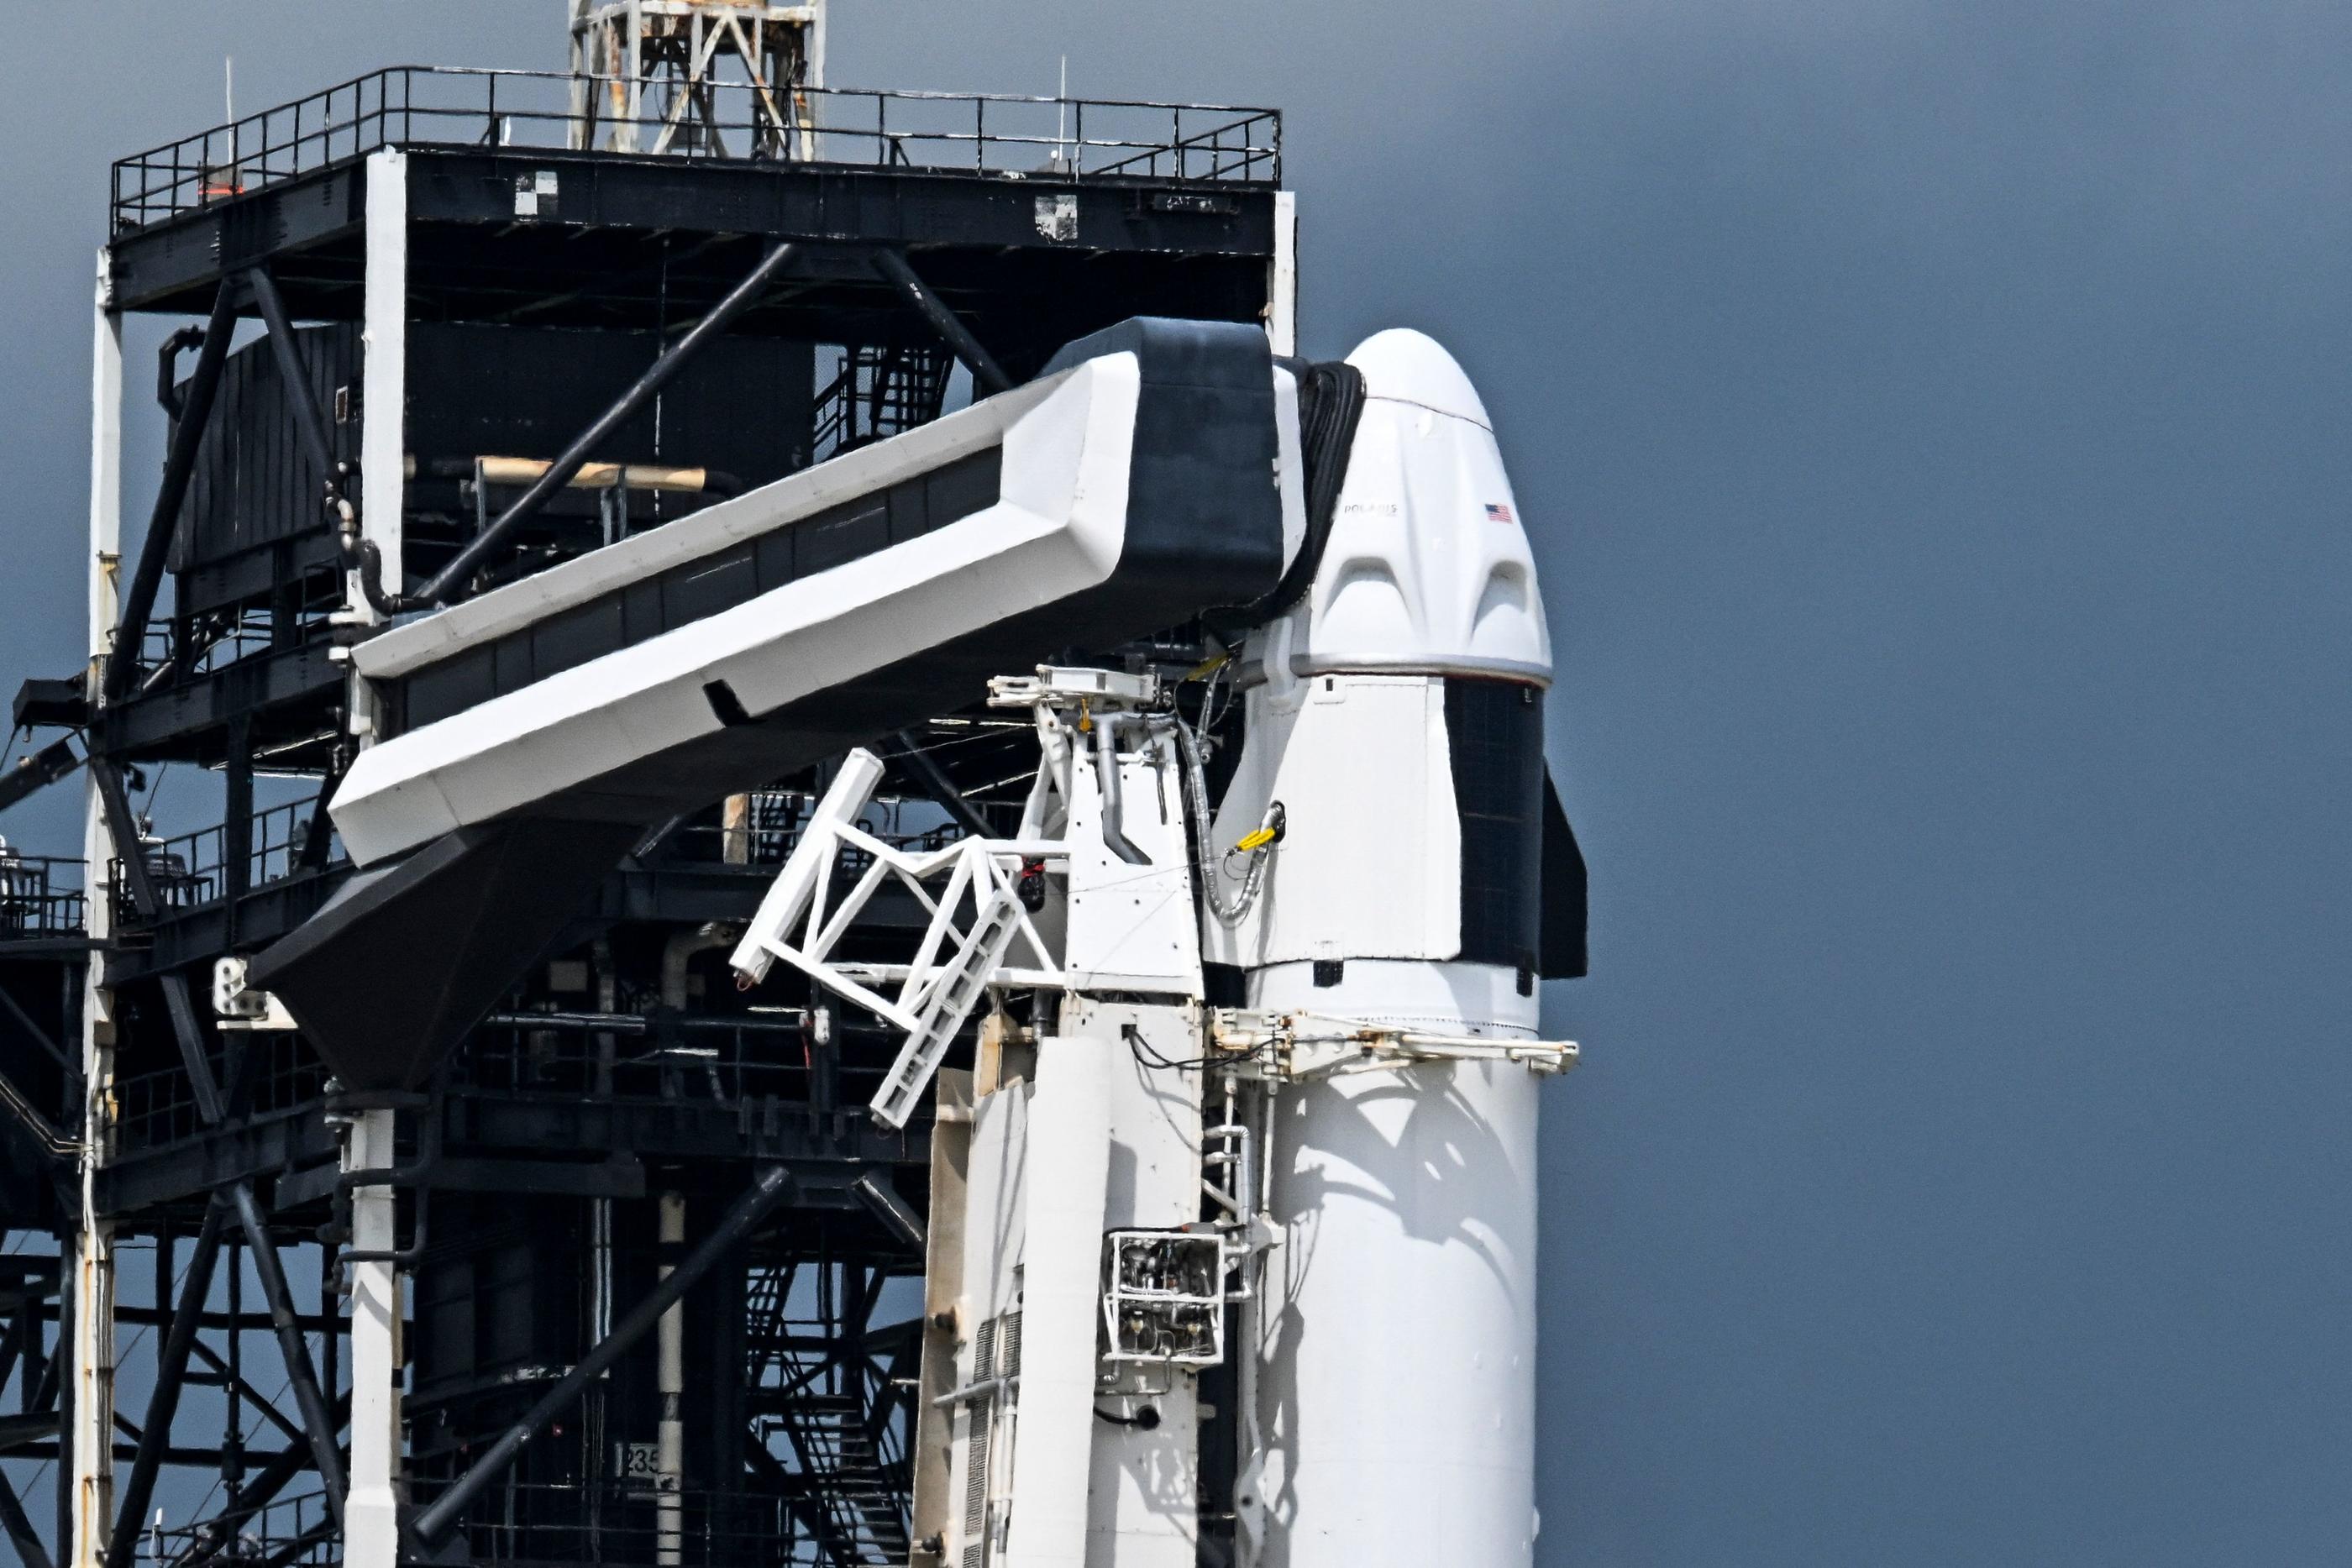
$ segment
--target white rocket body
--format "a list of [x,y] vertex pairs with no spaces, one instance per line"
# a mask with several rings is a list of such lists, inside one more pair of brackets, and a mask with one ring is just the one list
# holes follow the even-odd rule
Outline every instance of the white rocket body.
[[[1220,809],[1216,841],[1231,844],[1280,800],[1287,824],[1256,904],[1232,928],[1210,920],[1208,958],[1244,970],[1251,1007],[1465,1035],[1533,1039],[1538,1022],[1534,923],[1541,787],[1541,700],[1551,656],[1531,555],[1485,408],[1452,357],[1419,332],[1381,332],[1350,355],[1368,392],[1333,524],[1310,591],[1292,611],[1251,640],[1244,752]],[[1238,1499],[1244,1562],[1258,1568],[1503,1568],[1532,1558],[1537,1077],[1520,1064],[1489,1060],[1359,1072],[1284,1088],[1270,1145],[1272,1219],[1281,1231],[1245,1354],[1255,1357]]]

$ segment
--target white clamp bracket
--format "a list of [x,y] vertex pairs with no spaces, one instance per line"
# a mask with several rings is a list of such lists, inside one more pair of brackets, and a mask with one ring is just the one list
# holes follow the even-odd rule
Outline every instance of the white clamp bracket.
[[1553,1074],[1573,1066],[1580,1056],[1577,1043],[1427,1032],[1398,1026],[1325,1017],[1304,1012],[1276,1014],[1222,1009],[1213,1014],[1209,1035],[1213,1051],[1232,1056],[1231,1070],[1244,1077],[1286,1082],[1305,1082],[1351,1072],[1389,1070],[1435,1061],[1496,1061],[1520,1063],[1538,1073]]

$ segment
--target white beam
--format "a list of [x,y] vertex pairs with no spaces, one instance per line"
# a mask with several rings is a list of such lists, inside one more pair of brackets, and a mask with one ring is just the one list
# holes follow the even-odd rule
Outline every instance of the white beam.
[[[383,591],[393,595],[403,591],[403,511],[404,497],[404,392],[408,215],[406,155],[397,149],[383,149],[368,156],[365,189],[361,528],[362,538],[377,546]],[[350,600],[354,613],[367,621],[378,619],[355,591]]]
[[1287,190],[1276,193],[1275,252],[1269,268],[1268,300],[1265,318],[1273,353],[1279,357],[1297,354],[1297,225],[1296,193]]

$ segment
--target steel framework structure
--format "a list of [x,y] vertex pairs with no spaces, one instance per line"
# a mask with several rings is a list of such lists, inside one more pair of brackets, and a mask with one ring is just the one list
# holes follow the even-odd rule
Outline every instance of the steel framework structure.
[[[1289,203],[1276,190],[1279,120],[1264,111],[825,91],[816,6],[579,3],[572,77],[394,69],[121,162],[96,278],[85,669],[26,685],[16,720],[59,732],[38,782],[68,778],[86,752],[81,852],[0,858],[0,1216],[17,1251],[0,1259],[0,1531],[27,1564],[473,1561],[744,1563],[904,1562],[929,1126],[878,1129],[864,1115],[896,1042],[814,989],[737,997],[720,961],[809,819],[830,764],[645,833],[420,1095],[346,1093],[287,1020],[247,1009],[232,968],[313,915],[352,875],[324,804],[383,718],[347,652],[403,605],[460,598],[719,498],[665,479],[696,456],[631,450],[633,429],[676,429],[708,356],[741,350],[803,377],[793,425],[760,428],[782,471],[936,417],[954,364],[983,392],[1033,373],[1063,341],[1137,313],[1262,320],[1289,347]],[[454,395],[528,329],[606,341],[625,367],[537,452],[420,453],[415,409]],[[971,712],[888,738],[890,774],[860,832],[898,851],[937,844],[940,810],[1007,828],[1022,740]],[[123,320],[135,312],[179,319],[157,373],[169,455],[143,532],[122,528]],[[905,962],[927,923],[913,899],[880,894],[841,940],[862,961]],[[153,826],[155,781],[171,767],[220,781],[191,831]],[[288,501],[224,500],[220,444],[287,480]],[[500,481],[487,456],[531,459],[536,479]],[[263,511],[284,526],[265,538],[221,530]],[[738,399],[712,429],[772,413]]]

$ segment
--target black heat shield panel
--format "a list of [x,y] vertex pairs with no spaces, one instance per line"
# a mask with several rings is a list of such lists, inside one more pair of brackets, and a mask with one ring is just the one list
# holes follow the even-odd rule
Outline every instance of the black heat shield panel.
[[1538,973],[1545,979],[1580,978],[1588,974],[1589,904],[1587,866],[1547,765],[1544,775],[1541,841],[1541,927]]
[[348,1089],[409,1091],[425,1082],[449,1050],[499,1001],[591,898],[608,872],[628,851],[638,830],[607,823],[516,820],[459,831],[390,866],[355,875],[314,917],[255,959],[250,981],[281,998],[325,1061]]

